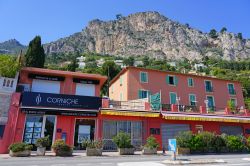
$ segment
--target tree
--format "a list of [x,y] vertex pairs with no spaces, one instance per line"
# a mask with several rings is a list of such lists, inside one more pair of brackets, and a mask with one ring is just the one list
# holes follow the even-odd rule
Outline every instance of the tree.
[[143,62],[143,66],[145,67],[149,65],[150,65],[149,57],[148,56],[144,56],[142,60]]
[[135,60],[133,56],[130,56],[130,57],[123,60],[123,63],[127,66],[134,66],[134,62]]
[[75,57],[74,57],[70,64],[69,64],[67,68],[69,72],[70,71],[75,72],[77,67],[78,67],[78,65]]
[[4,77],[8,77],[11,78],[15,77],[16,73],[19,69],[20,67],[19,63],[14,57],[6,55],[0,55],[0,76]]
[[110,80],[112,80],[121,70],[120,66],[116,65],[114,61],[106,61],[102,66],[102,74],[108,76],[108,79],[106,85],[104,85],[101,93],[107,95],[108,95],[108,89]]
[[28,49],[26,54],[25,55],[25,66],[30,67],[34,67],[43,68],[44,66],[45,59],[45,55],[44,50],[41,44],[41,38],[40,36],[36,36],[32,41],[30,41]]
[[227,31],[227,28],[225,27],[223,27],[220,32],[221,33],[223,33]]
[[117,20],[120,20],[122,18],[122,14],[117,14],[116,17]]
[[238,38],[242,40],[243,38],[242,33],[238,33],[237,36]]
[[213,30],[210,30],[209,35],[211,38],[217,38],[218,37],[217,32],[215,29],[211,29]]

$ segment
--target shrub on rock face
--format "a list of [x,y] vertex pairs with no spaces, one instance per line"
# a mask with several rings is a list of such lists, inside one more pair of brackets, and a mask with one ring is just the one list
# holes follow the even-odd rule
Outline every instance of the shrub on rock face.
[[15,144],[11,144],[9,147],[9,151],[10,150],[13,152],[18,152],[27,151],[25,150],[29,151],[32,150],[33,146],[25,143],[13,143]]

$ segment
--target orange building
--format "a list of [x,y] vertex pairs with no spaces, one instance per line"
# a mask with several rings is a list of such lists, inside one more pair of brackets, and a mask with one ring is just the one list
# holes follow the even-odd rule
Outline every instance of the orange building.
[[122,70],[110,83],[109,93],[110,95],[110,99],[114,100],[125,101],[138,99],[145,98],[149,97],[149,94],[161,93],[161,99],[163,104],[175,104],[187,106],[192,106],[197,107],[204,106],[208,107],[212,111],[218,111],[223,110],[227,107],[229,99],[238,107],[244,108],[244,100],[241,85],[239,82],[235,81],[219,79],[214,77],[202,76],[190,74],[185,74],[173,72],[133,67],[127,67]]

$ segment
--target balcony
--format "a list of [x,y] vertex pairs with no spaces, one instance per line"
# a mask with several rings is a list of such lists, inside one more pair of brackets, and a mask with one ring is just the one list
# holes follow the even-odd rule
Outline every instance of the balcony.
[[0,77],[0,92],[5,93],[12,93],[16,91],[16,89],[18,78],[18,73],[15,77],[15,78]]
[[205,90],[206,88],[206,92],[213,92],[213,90],[214,92],[213,87],[209,86],[206,86]]
[[204,115],[225,116],[250,116],[250,111],[246,109],[242,109],[238,108],[235,110],[231,110],[228,108],[222,108],[213,106],[213,107],[195,106],[185,105],[165,104],[161,104],[161,110],[153,110],[150,105],[150,104],[147,99],[143,99],[127,101],[112,101],[114,100],[109,101],[109,99],[105,98],[107,99],[103,99],[102,108],[102,110],[124,111],[134,112],[138,112],[165,113],[183,114],[188,115]]
[[229,92],[230,95],[236,95],[236,93],[235,89],[230,89]]

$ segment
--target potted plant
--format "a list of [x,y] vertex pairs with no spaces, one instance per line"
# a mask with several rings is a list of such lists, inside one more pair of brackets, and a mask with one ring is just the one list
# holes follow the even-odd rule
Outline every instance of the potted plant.
[[133,146],[132,144],[131,146],[131,140],[129,135],[123,132],[121,132],[117,134],[113,139],[113,140],[117,146],[118,148],[119,154],[122,155],[133,155],[135,150]]
[[72,156],[73,150],[73,148],[66,144],[64,140],[60,139],[56,140],[52,146],[52,150],[55,152],[56,156]]
[[188,131],[183,131],[185,132],[180,132],[176,138],[177,142],[177,155],[185,155],[190,154],[190,144],[192,140],[193,136],[192,132]]
[[39,138],[36,140],[37,154],[39,156],[45,156],[46,148],[46,147],[50,145],[50,143],[49,136],[45,136],[47,137]]
[[159,146],[159,144],[154,136],[150,135],[152,136],[150,136],[147,138],[146,143],[143,148],[143,154],[157,154],[157,149]]
[[30,156],[32,148],[33,148],[33,146],[25,143],[13,143],[15,144],[11,144],[9,147],[9,155],[12,157],[26,157]]
[[101,156],[102,154],[103,142],[100,140],[84,140],[82,144],[83,147],[86,147],[86,155],[89,156]]

